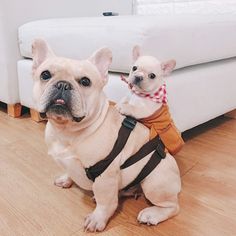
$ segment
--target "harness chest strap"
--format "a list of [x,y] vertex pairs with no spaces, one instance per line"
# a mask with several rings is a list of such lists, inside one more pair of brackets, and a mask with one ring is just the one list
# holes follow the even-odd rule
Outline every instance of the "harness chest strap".
[[[122,190],[127,190],[131,187],[141,182],[145,177],[149,175],[152,171],[166,155],[163,144],[159,137],[155,137],[155,138],[146,143],[143,147],[141,147],[139,151],[125,161],[123,165],[119,168],[124,169],[139,161],[140,160],[150,153],[154,151],[154,152],[149,160],[135,179],[127,186]],[[112,162],[119,154],[122,150],[126,143],[130,135],[136,124],[136,120],[130,117],[126,117],[123,121],[120,129],[118,133],[118,137],[114,145],[112,150],[108,156],[104,159],[98,162],[94,165],[88,168],[85,168],[86,175],[90,180],[95,181],[96,177],[102,174]]]
[[136,124],[136,120],[130,117],[127,117],[123,120],[122,125],[118,133],[118,137],[114,145],[112,150],[106,158],[98,162],[94,165],[88,168],[85,168],[86,174],[89,179],[93,181],[95,181],[96,177],[97,177],[103,173],[106,169],[119,154],[122,150],[126,143],[130,135]]
[[[155,168],[160,162],[160,161],[166,157],[166,154],[164,150],[165,148],[159,137],[155,137],[157,138],[154,138],[158,143],[155,150],[149,160],[146,164],[142,169],[136,178],[129,184],[122,190],[126,191],[130,188],[138,184],[148,176]],[[128,159],[127,160],[121,167],[121,169],[124,169],[135,163],[145,157],[147,155],[141,155],[144,153],[138,151],[138,152]],[[149,143],[148,141],[147,146]],[[144,144],[143,148],[145,146]],[[150,153],[149,151],[148,155]]]

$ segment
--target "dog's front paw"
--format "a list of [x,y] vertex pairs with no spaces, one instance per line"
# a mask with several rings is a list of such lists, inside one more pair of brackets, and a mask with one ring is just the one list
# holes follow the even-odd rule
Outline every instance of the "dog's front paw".
[[94,232],[98,231],[102,231],[104,230],[106,226],[107,220],[102,211],[96,211],[96,210],[90,214],[85,218],[84,229],[85,231]]
[[120,113],[123,115],[130,115],[130,105],[128,104],[121,103],[123,104],[118,104],[117,103],[116,108],[119,112]]
[[54,180],[54,184],[59,187],[66,188],[70,188],[72,186],[73,182],[73,180],[66,174],[64,175],[63,175],[59,177]]

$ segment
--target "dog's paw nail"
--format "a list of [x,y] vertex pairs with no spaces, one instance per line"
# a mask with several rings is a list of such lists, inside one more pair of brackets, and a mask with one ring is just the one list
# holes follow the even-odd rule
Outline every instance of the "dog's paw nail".
[[117,111],[118,110],[120,113],[121,107],[118,103],[115,107]]
[[91,200],[95,203],[96,203],[96,200],[94,195],[92,198],[91,196]]

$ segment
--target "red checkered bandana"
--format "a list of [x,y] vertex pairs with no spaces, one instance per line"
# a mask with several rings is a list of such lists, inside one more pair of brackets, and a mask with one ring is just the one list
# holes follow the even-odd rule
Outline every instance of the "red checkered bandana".
[[121,80],[127,83],[129,87],[132,91],[132,92],[141,97],[144,97],[149,99],[153,101],[153,102],[165,104],[167,103],[167,99],[166,84],[163,84],[156,92],[151,94],[143,93],[139,91],[137,91],[133,85],[129,83],[125,77],[126,76],[121,75]]

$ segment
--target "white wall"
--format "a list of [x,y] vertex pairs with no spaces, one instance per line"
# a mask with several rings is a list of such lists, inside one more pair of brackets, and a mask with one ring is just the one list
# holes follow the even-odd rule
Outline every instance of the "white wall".
[[142,15],[160,15],[181,14],[219,14],[232,13],[232,12],[236,13],[236,0],[134,0],[134,6],[135,4],[134,10],[135,14]]

